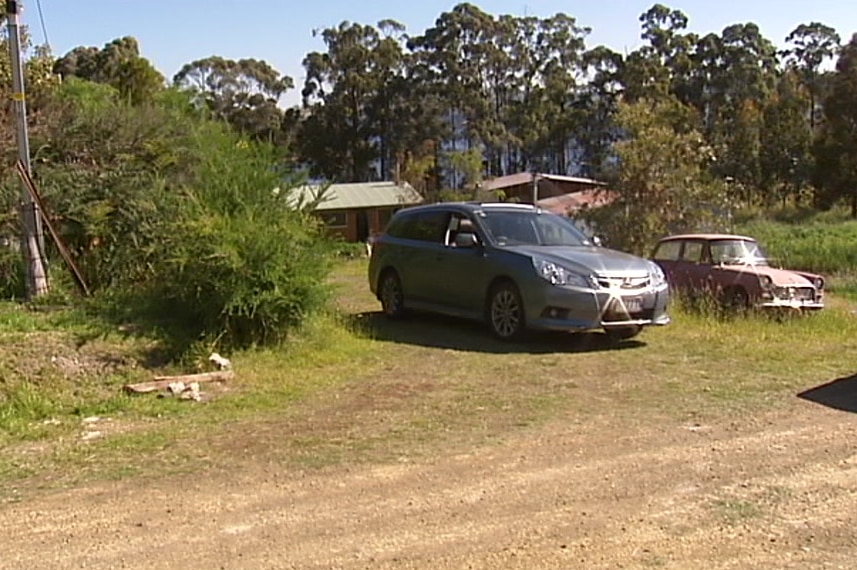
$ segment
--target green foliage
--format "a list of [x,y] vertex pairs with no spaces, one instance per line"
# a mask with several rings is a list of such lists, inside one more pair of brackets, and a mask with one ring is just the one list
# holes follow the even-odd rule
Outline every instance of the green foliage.
[[281,177],[273,167],[274,157],[269,147],[246,144],[236,137],[210,126],[197,134],[198,152],[205,158],[197,172],[194,186],[185,189],[179,215],[166,226],[162,253],[153,261],[153,280],[150,290],[172,314],[180,314],[184,325],[194,325],[189,332],[205,336],[208,341],[234,347],[280,342],[308,316],[322,307],[327,298],[324,280],[329,269],[330,246],[321,236],[320,228],[309,215],[291,208],[284,197],[273,192]]
[[284,113],[278,106],[279,98],[289,89],[293,88],[293,80],[287,76],[282,76],[265,61],[252,59],[231,60],[213,56],[186,64],[172,79],[177,87],[191,91],[211,112],[214,117],[226,121],[239,131],[250,137],[269,142],[280,140]]
[[786,41],[791,44],[791,48],[785,51],[786,65],[797,70],[809,95],[808,107],[810,126],[810,131],[815,132],[818,116],[817,103],[819,99],[820,79],[820,69],[823,63],[833,57],[838,52],[840,45],[840,36],[833,28],[818,22],[813,22],[809,24],[801,24],[786,37]]
[[304,59],[306,78],[302,92],[304,105],[311,112],[298,136],[299,153],[313,165],[313,173],[342,181],[354,182],[371,180],[375,175],[373,161],[379,161],[382,177],[390,178],[393,158],[405,150],[403,138],[415,139],[414,132],[402,132],[405,125],[414,125],[413,119],[423,115],[415,104],[407,113],[400,104],[411,87],[403,80],[403,26],[388,19],[375,26],[344,22],[338,26],[325,29],[319,33],[327,49],[325,53],[311,52]]
[[332,249],[312,217],[287,201],[289,184],[298,183],[279,167],[275,148],[245,140],[223,124],[206,119],[192,103],[190,95],[171,90],[161,92],[147,105],[130,105],[110,87],[71,79],[57,92],[52,120],[43,137],[36,139],[39,182],[54,221],[91,288],[98,294],[95,307],[109,308],[112,316],[156,325],[178,353],[201,341],[208,346],[236,347],[278,342],[326,302],[325,278]]
[[778,199],[785,203],[789,198],[801,198],[800,192],[808,184],[812,165],[812,131],[807,128],[805,116],[808,100],[794,73],[788,72],[781,77],[776,95],[772,96],[764,110],[764,127],[761,134],[760,167],[761,185],[766,191],[766,204],[772,204]]
[[7,243],[0,243],[0,298],[5,299],[23,299],[26,295],[25,272],[25,267],[22,253],[17,246],[16,242],[7,238]]
[[446,153],[446,159],[449,161],[452,171],[457,173],[463,178],[464,182],[463,187],[471,192],[477,189],[481,186],[483,179],[482,175],[483,169],[483,153],[481,148],[474,147],[463,151],[451,151]]
[[711,151],[700,134],[692,128],[692,111],[674,100],[664,99],[620,104],[618,123],[626,133],[626,139],[614,145],[619,161],[614,189],[619,193],[618,199],[608,207],[590,210],[585,217],[609,238],[612,246],[640,254],[647,254],[655,239],[671,232],[703,229],[717,223],[726,206],[724,185],[713,181],[708,174],[707,165],[711,159]]
[[815,180],[820,190],[820,205],[829,206],[845,198],[850,204],[852,217],[857,218],[857,108],[854,104],[857,93],[857,34],[855,34],[847,45],[843,47],[836,66],[836,71],[831,80],[830,92],[824,103],[825,122],[815,148],[816,164]]
[[55,62],[53,71],[64,79],[74,77],[111,86],[119,93],[123,100],[135,105],[150,102],[164,86],[164,78],[147,59],[141,57],[137,40],[129,36],[110,41],[101,49],[93,47],[76,47]]
[[127,106],[112,88],[78,80],[64,82],[58,93],[52,118],[42,134],[33,137],[39,185],[59,231],[92,288],[98,290],[116,283],[146,280],[151,273],[150,258],[158,249],[161,225],[178,210],[176,186],[190,182],[193,171],[202,160],[188,144],[188,134],[197,120],[185,100],[185,109],[177,108],[168,97],[159,105]]
[[807,213],[803,215],[790,217],[781,216],[781,221],[763,218],[757,218],[740,222],[735,231],[752,236],[759,240],[774,264],[790,268],[817,272],[827,275],[836,274],[853,273],[857,267],[857,250],[852,246],[857,240],[857,222],[843,219],[844,213],[840,211],[835,213]]

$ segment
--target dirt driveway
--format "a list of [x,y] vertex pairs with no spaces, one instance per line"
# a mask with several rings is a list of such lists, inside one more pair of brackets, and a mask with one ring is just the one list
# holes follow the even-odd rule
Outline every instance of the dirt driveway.
[[199,569],[328,568],[709,568],[853,568],[857,554],[857,417],[795,398],[795,403],[766,417],[735,421],[727,425],[669,425],[658,428],[627,424],[622,417],[603,416],[584,426],[569,416],[529,430],[506,442],[416,462],[390,462],[380,465],[343,465],[318,471],[288,470],[259,456],[235,463],[238,467],[155,482],[136,481],[92,486],[3,507],[0,567],[11,569],[130,568]]

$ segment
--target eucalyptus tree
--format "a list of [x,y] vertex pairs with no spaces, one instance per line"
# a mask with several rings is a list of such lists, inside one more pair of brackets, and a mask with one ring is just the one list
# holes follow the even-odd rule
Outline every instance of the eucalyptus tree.
[[575,105],[580,119],[576,126],[576,142],[580,150],[580,161],[583,174],[598,179],[605,178],[609,174],[613,145],[619,137],[620,131],[615,122],[617,106],[622,94],[622,79],[625,62],[622,55],[604,46],[598,46],[583,53],[583,64],[588,81],[584,84],[578,94]]
[[819,139],[815,148],[816,164],[815,178],[821,204],[830,205],[840,199],[846,199],[850,205],[852,217],[857,218],[857,106],[853,105],[857,98],[857,33],[841,49],[831,81],[830,91],[823,104],[824,119]]
[[788,65],[797,69],[809,95],[809,107],[808,112],[810,128],[814,133],[817,123],[818,113],[817,102],[819,98],[819,78],[823,64],[835,56],[840,47],[841,40],[839,35],[834,28],[818,22],[798,25],[786,38],[786,42],[791,46],[783,54]]
[[56,61],[53,68],[53,72],[64,78],[75,77],[90,81],[109,85],[116,89],[124,99],[134,104],[150,102],[157,93],[163,89],[165,80],[147,58],[141,57],[137,40],[129,35],[107,43],[101,48],[82,46],[74,48]]
[[710,51],[707,56],[714,59],[713,73],[709,85],[703,87],[710,93],[707,111],[707,134],[717,153],[715,172],[720,176],[734,179],[737,183],[733,187],[742,190],[737,197],[745,201],[753,201],[760,198],[755,191],[761,185],[761,132],[763,128],[763,110],[776,85],[777,77],[777,56],[775,46],[762,35],[757,25],[752,23],[730,25],[723,30],[717,42],[708,41],[711,47],[720,49]]
[[562,13],[546,18],[506,15],[495,17],[469,4],[460,4],[439,16],[434,26],[408,42],[415,56],[430,72],[437,95],[446,105],[446,116],[453,134],[446,146],[453,152],[471,148],[482,149],[486,176],[490,176],[531,169],[565,172],[570,168],[574,137],[580,121],[576,100],[584,73],[583,56],[588,29],[579,26],[574,18]]
[[499,21],[515,31],[512,42],[503,47],[512,55],[506,72],[508,78],[505,83],[513,88],[495,91],[495,98],[505,94],[508,112],[500,116],[505,122],[509,140],[507,155],[507,167],[512,171],[534,169],[565,173],[569,171],[576,135],[583,116],[576,105],[585,71],[584,57],[586,36],[590,30],[579,26],[574,18],[565,14],[557,14],[548,18],[502,16]]
[[789,67],[780,75],[775,92],[766,101],[763,111],[763,126],[760,137],[760,181],[770,204],[773,198],[778,198],[785,204],[790,198],[800,202],[803,191],[809,181],[813,162],[811,153],[812,145],[812,134],[807,127],[806,114],[808,96],[797,71]]
[[242,133],[257,139],[274,141],[278,139],[283,123],[283,112],[278,104],[282,95],[294,85],[290,77],[282,75],[266,61],[251,58],[236,60],[227,59],[217,56],[212,56],[187,63],[174,75],[173,82],[179,88],[189,90],[196,94],[199,102],[205,105],[215,118],[226,121]]
[[[449,140],[443,145],[447,151],[452,152],[483,146],[493,153],[506,136],[505,127],[498,119],[499,102],[493,98],[489,89],[490,81],[497,82],[498,72],[504,67],[496,60],[507,60],[508,55],[498,48],[496,40],[497,21],[494,17],[471,4],[463,3],[455,6],[451,11],[440,14],[433,25],[418,36],[410,38],[407,45],[420,63],[437,96],[444,102],[446,119],[450,130]],[[494,162],[490,158],[488,164],[490,175]]]
[[622,69],[622,80],[625,99],[629,101],[645,98],[668,96],[675,96],[684,103],[688,103],[693,48],[697,38],[695,34],[685,33],[689,19],[683,12],[669,8],[661,4],[656,4],[639,17],[642,29],[640,38],[646,42],[626,57]]
[[614,146],[618,158],[616,177],[612,187],[618,194],[618,199],[608,207],[594,210],[588,214],[598,226],[610,235],[617,247],[641,254],[646,254],[653,238],[666,233],[705,228],[716,229],[716,220],[722,213],[725,200],[723,183],[712,178],[708,167],[713,155],[702,134],[695,128],[696,118],[693,110],[670,95],[652,99],[640,99],[634,102],[620,102],[616,122],[626,136]]
[[382,20],[377,27],[347,22],[319,32],[327,48],[325,52],[312,52],[305,57],[306,79],[302,90],[303,104],[308,115],[299,135],[300,153],[311,165],[314,172],[327,177],[350,181],[362,181],[393,176],[410,135],[401,131],[408,118],[405,109],[419,113],[417,107],[408,104],[408,55],[404,49],[404,26],[392,20]]

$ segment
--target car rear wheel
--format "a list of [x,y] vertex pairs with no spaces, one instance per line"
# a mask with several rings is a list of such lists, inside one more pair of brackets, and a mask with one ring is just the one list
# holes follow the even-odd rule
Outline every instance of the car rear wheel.
[[604,328],[604,332],[611,340],[616,341],[628,340],[637,336],[642,330],[642,326],[636,325],[629,326]]
[[498,338],[504,340],[511,340],[522,336],[526,326],[524,308],[520,294],[516,286],[510,282],[504,282],[494,287],[489,295],[488,318],[492,333]]
[[398,318],[404,315],[404,296],[400,280],[395,271],[389,270],[382,275],[379,290],[379,299],[381,302],[383,313],[389,318]]

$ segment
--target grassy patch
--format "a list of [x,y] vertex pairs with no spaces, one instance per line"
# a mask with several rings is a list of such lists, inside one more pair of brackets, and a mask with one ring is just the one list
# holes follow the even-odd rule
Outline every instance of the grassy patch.
[[712,506],[716,514],[726,523],[732,525],[737,525],[752,519],[762,516],[762,509],[756,503],[741,499],[732,498],[715,501]]
[[248,350],[231,355],[237,379],[222,388],[202,385],[214,397],[202,405],[151,395],[128,396],[120,389],[126,381],[150,379],[155,372],[140,367],[148,341],[138,338],[90,336],[91,341],[80,344],[81,330],[74,324],[56,324],[60,314],[15,316],[24,322],[25,336],[0,334],[0,352],[4,368],[0,387],[0,500],[13,498],[25,478],[32,489],[74,484],[87,479],[110,479],[141,474],[169,474],[208,465],[213,453],[230,454],[219,446],[225,433],[245,431],[252,435],[256,425],[288,413],[294,404],[372,368],[376,364],[369,356],[372,342],[351,333],[337,314],[322,315],[306,324],[302,331],[278,349]]
[[792,218],[768,219],[758,218],[742,222],[736,229],[739,233],[748,234],[761,242],[772,261],[785,267],[814,271],[825,274],[852,274],[857,266],[857,251],[852,245],[857,239],[857,220],[850,220],[834,213],[810,213]]

